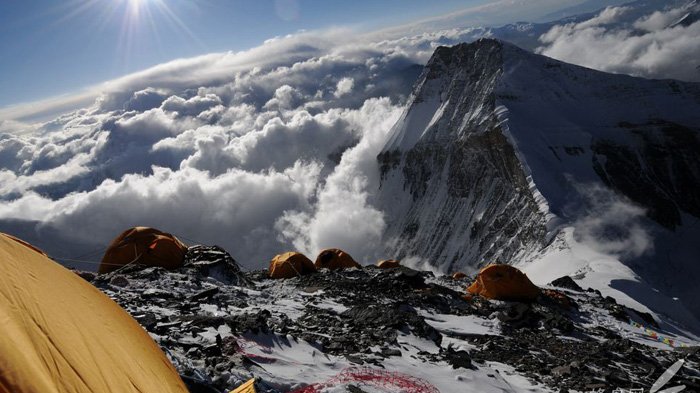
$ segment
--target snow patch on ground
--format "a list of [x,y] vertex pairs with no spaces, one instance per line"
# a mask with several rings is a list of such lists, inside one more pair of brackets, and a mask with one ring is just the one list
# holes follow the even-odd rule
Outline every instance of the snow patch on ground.
[[472,315],[460,316],[456,315],[434,314],[422,311],[419,314],[425,318],[427,323],[440,332],[460,336],[487,335],[501,335],[500,322],[495,319],[491,320]]

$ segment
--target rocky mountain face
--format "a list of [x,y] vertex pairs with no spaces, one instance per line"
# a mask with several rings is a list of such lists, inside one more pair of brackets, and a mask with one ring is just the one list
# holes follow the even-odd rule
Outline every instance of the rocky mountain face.
[[608,186],[622,193],[633,201],[646,208],[649,217],[666,228],[673,229],[683,224],[682,213],[686,212],[695,217],[700,217],[700,187],[691,187],[700,180],[700,162],[697,155],[700,150],[699,128],[697,123],[694,128],[660,119],[651,119],[642,125],[622,122],[618,125],[632,138],[634,143],[630,145],[624,141],[616,141],[612,138],[596,138],[590,147],[593,152],[593,167],[604,183]]
[[501,45],[495,41],[482,41],[473,44],[438,48],[417,83],[409,107],[392,131],[392,137],[378,158],[381,172],[381,205],[390,220],[386,235],[392,245],[392,253],[402,258],[418,255],[447,270],[458,270],[466,264],[473,264],[487,260],[510,260],[528,250],[534,251],[546,243],[545,215],[539,209],[515,150],[504,133],[496,109],[496,88],[502,76],[503,55]]
[[[487,39],[468,44],[438,48],[416,84],[408,105],[378,158],[382,180],[377,201],[387,216],[386,239],[390,253],[403,258],[415,256],[442,271],[467,270],[494,261],[524,265],[554,249],[571,247],[556,240],[569,227],[578,242],[586,232],[587,247],[613,257],[635,272],[630,277],[679,299],[698,317],[700,313],[693,283],[700,279],[700,268],[691,255],[700,255],[699,245],[688,237],[700,217],[700,98],[700,84],[663,80],[650,80],[603,73],[533,54],[506,43]],[[620,204],[610,212],[600,207],[599,194]],[[638,235],[637,251],[612,250],[611,242],[623,248]],[[626,211],[641,211],[641,217],[623,217]],[[578,264],[575,269],[584,274],[594,268]],[[632,230],[631,219],[640,226],[641,235]],[[618,206],[634,206],[625,211]]]
[[80,273],[134,316],[165,351],[195,392],[229,391],[250,378],[257,377],[256,388],[258,392],[464,392],[580,391],[647,388],[675,361],[686,358],[685,366],[671,382],[675,385],[685,384],[689,391],[700,391],[697,350],[689,340],[662,328],[652,316],[626,307],[592,289],[582,290],[568,276],[554,282],[535,303],[504,302],[465,297],[464,288],[472,278],[457,280],[403,267],[387,270],[369,267],[339,271],[322,270],[311,275],[284,280],[269,280],[266,271],[241,272],[222,249],[197,247],[189,254],[185,266],[174,271],[130,266],[108,274]]

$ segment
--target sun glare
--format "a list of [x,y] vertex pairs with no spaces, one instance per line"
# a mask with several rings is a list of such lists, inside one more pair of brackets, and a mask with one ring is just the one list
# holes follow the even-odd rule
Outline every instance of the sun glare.
[[137,9],[140,5],[141,4],[141,0],[127,0],[127,1],[129,5],[132,9],[135,8]]
[[[181,35],[184,42],[193,43],[200,47],[204,47],[201,41],[197,39],[189,28],[165,0],[112,0],[109,7],[99,7],[99,16],[105,23],[118,22],[114,19],[120,19],[120,31],[117,46],[117,50],[122,54],[121,58],[125,62],[124,66],[128,66],[130,58],[136,47],[147,41],[153,42],[159,50],[162,44],[161,35],[175,33]],[[104,2],[92,0],[78,0],[86,4],[95,5]]]
[[146,6],[147,0],[126,0],[128,4],[129,12],[133,14],[134,15],[138,15],[140,12],[142,7]]
[[127,4],[128,12],[131,16],[139,16],[143,10],[145,8],[149,6],[149,1],[147,0],[125,0]]
[[[61,12],[63,16],[55,19],[52,25],[56,28],[60,28],[64,24],[71,23],[73,19],[81,15],[90,14],[94,23],[93,40],[97,41],[99,37],[115,27],[119,30],[115,36],[115,50],[119,55],[119,66],[128,69],[131,62],[131,57],[143,52],[146,46],[148,50],[163,51],[164,36],[172,37],[176,36],[181,44],[195,45],[200,48],[205,48],[204,44],[197,38],[179,16],[175,6],[180,3],[163,0],[66,0],[52,9],[56,12]],[[191,4],[187,3],[189,8],[196,7],[196,2],[192,0]]]

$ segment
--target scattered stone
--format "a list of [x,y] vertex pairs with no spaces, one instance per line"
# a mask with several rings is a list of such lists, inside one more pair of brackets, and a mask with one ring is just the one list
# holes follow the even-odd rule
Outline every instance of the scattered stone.
[[555,368],[551,370],[551,373],[556,376],[567,376],[571,375],[572,371],[570,365],[566,365],[564,366],[555,367]]
[[184,258],[184,266],[188,266],[196,268],[201,275],[213,278],[225,284],[240,286],[246,286],[250,285],[250,281],[245,277],[238,264],[232,256],[222,248],[216,245],[212,246],[197,245],[188,248],[187,252]]
[[382,348],[381,352],[382,356],[386,357],[399,356],[399,358],[402,354],[402,353],[399,349],[391,348]]
[[125,287],[129,286],[129,280],[123,276],[119,275],[116,275],[111,278],[109,282],[112,286],[121,287]]
[[635,314],[636,314],[648,325],[658,328],[659,326],[658,324],[651,314],[646,312],[642,312],[637,310],[633,310]]
[[348,385],[346,389],[348,393],[368,393],[363,390],[353,385]]
[[134,315],[134,317],[146,330],[151,331],[155,329],[158,322],[157,318],[155,314],[151,312],[148,312],[142,315]]
[[171,292],[156,288],[149,288],[142,292],[142,296],[146,298],[157,298],[166,299],[173,298],[174,296],[172,292]]
[[196,301],[205,299],[210,297],[218,293],[219,292],[219,288],[217,287],[213,287],[197,293],[191,297],[191,300]]
[[93,272],[85,271],[80,271],[74,270],[75,273],[86,281],[91,282],[96,279],[97,274]]
[[447,349],[443,350],[442,354],[446,362],[451,365],[455,369],[459,368],[470,369],[475,369],[472,363],[471,358],[467,351],[459,350],[454,350],[451,345]]
[[569,276],[563,276],[551,282],[549,285],[561,288],[582,292],[584,290]]

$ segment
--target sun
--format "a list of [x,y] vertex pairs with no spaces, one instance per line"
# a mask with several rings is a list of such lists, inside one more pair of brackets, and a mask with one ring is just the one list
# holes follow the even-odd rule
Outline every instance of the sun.
[[137,15],[141,12],[141,9],[145,6],[148,1],[149,0],[126,0],[128,7],[130,13]]

